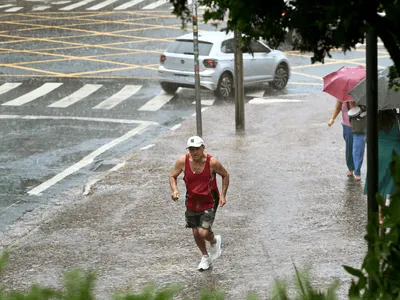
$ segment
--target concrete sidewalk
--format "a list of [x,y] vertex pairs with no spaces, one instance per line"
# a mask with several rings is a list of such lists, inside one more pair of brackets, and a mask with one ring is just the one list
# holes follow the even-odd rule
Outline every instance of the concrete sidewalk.
[[[342,264],[360,267],[366,248],[364,240],[366,218],[366,199],[362,194],[365,172],[364,165],[361,184],[346,176],[344,149],[340,117],[331,129],[326,125],[336,101],[328,95],[322,93],[292,98],[298,102],[284,102],[261,99],[246,105],[246,132],[238,135],[235,131],[234,104],[215,105],[203,113],[203,137],[207,145],[207,152],[218,158],[230,172],[231,180],[226,206],[218,211],[213,231],[223,237],[223,252],[210,271],[202,272],[195,270],[201,257],[189,230],[185,228],[183,200],[176,203],[170,200],[169,173],[177,158],[184,153],[187,138],[196,133],[196,118],[187,119],[178,130],[169,132],[157,139],[154,147],[132,154],[124,168],[110,174],[93,188],[93,194],[86,196],[70,193],[57,200],[58,204],[27,215],[1,235],[2,248],[15,243],[7,270],[2,276],[2,282],[9,288],[25,288],[34,283],[56,286],[60,284],[64,272],[74,267],[97,271],[96,299],[110,299],[114,291],[140,290],[152,280],[158,284],[181,283],[186,287],[181,296],[197,297],[202,288],[219,288],[226,292],[226,299],[244,299],[253,290],[261,296],[269,295],[275,279],[292,278],[294,273],[293,262],[299,268],[310,266],[312,280],[319,288],[325,288],[335,279],[340,279],[339,299],[347,299],[347,291],[351,278],[343,269]],[[185,189],[180,176],[179,187],[182,200]]]

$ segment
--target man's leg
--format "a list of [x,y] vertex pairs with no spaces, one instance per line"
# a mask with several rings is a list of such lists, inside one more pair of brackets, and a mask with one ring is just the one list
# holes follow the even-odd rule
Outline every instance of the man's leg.
[[198,266],[198,270],[202,271],[205,270],[209,269],[210,265],[212,264],[212,260],[210,256],[209,257],[208,252],[206,248],[206,242],[205,233],[202,231],[208,231],[201,228],[193,228],[192,230],[195,241],[202,254],[202,258]]
[[214,235],[213,231],[212,230],[212,225],[214,221],[215,217],[215,209],[207,209],[201,217],[199,232],[199,233],[204,239],[210,243],[210,255],[212,259],[213,260],[217,259],[221,254],[221,243],[222,245],[221,236],[219,235]]
[[206,247],[206,240],[204,232],[205,231],[209,232],[208,231],[201,228],[192,228],[193,235],[195,240],[196,244],[203,255],[208,255]]

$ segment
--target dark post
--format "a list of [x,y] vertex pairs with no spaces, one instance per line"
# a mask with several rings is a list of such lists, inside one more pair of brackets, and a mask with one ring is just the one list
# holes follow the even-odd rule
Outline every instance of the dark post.
[[[377,35],[375,30],[370,27],[367,34],[366,47],[366,84],[367,88],[366,92],[367,100],[367,163],[368,171],[367,180],[368,188],[367,192],[368,198],[368,222],[374,221],[377,229],[378,227],[378,216],[377,218],[378,207],[376,199],[376,194],[378,190],[378,113],[377,89],[378,73],[377,68],[378,64],[377,53]],[[374,240],[368,240],[368,251],[373,251],[374,245]],[[376,289],[375,288],[371,278],[369,278],[369,285],[370,290]]]
[[202,124],[201,109],[200,86],[199,63],[199,58],[198,35],[197,12],[197,0],[193,0],[192,6],[193,34],[194,57],[195,84],[195,88],[196,110],[196,117],[197,131],[197,135],[201,137],[202,135]]
[[235,111],[236,131],[244,131],[245,127],[244,101],[244,97],[243,74],[243,57],[240,40],[240,33],[236,30],[234,31],[235,49],[234,57],[235,67],[234,69],[235,73]]

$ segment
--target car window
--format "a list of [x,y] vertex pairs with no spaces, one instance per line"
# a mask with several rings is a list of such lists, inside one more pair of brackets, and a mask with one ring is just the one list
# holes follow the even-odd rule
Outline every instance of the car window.
[[265,53],[269,53],[270,51],[269,49],[257,41],[253,40],[250,43],[250,48],[253,53],[261,53],[259,52]]
[[223,41],[221,45],[221,52],[226,53],[234,53],[234,41],[233,39],[230,39]]
[[[176,40],[168,47],[167,52],[181,54],[194,54],[194,51],[193,40]],[[210,52],[213,45],[212,43],[205,42],[199,41],[198,45],[199,49],[199,55],[203,56],[207,56]]]

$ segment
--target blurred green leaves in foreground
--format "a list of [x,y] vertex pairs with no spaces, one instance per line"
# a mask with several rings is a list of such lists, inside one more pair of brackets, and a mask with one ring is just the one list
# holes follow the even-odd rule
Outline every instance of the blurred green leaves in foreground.
[[[366,252],[361,268],[357,269],[349,266],[344,266],[345,270],[355,278],[351,283],[348,294],[350,300],[390,300],[395,299],[400,300],[400,158],[393,152],[393,159],[390,166],[396,189],[395,193],[391,195],[389,205],[385,204],[385,199],[380,195],[376,196],[378,203],[381,208],[381,215],[384,221],[380,226],[378,220],[378,215],[370,220],[367,226],[367,232],[364,239],[374,245],[371,250]],[[75,269],[65,274],[63,287],[59,289],[44,287],[37,285],[32,285],[29,290],[21,291],[10,291],[5,289],[0,284],[0,300],[95,300],[94,291],[96,276],[93,272],[85,272]],[[312,286],[308,272],[300,271],[294,266],[295,274],[293,282],[295,286],[287,284],[289,281],[277,280],[274,285],[269,299],[280,300],[333,300],[338,299],[336,293],[340,281],[334,280],[324,292]],[[155,284],[148,284],[140,293],[115,293],[111,300],[170,300],[178,298],[185,299],[195,299],[183,295],[184,287],[178,284],[158,289]],[[225,300],[225,293],[219,290],[202,290],[196,299],[203,300]],[[0,258],[0,276],[6,266],[9,254],[5,251]],[[261,299],[256,293],[248,293],[247,300],[256,300]]]

